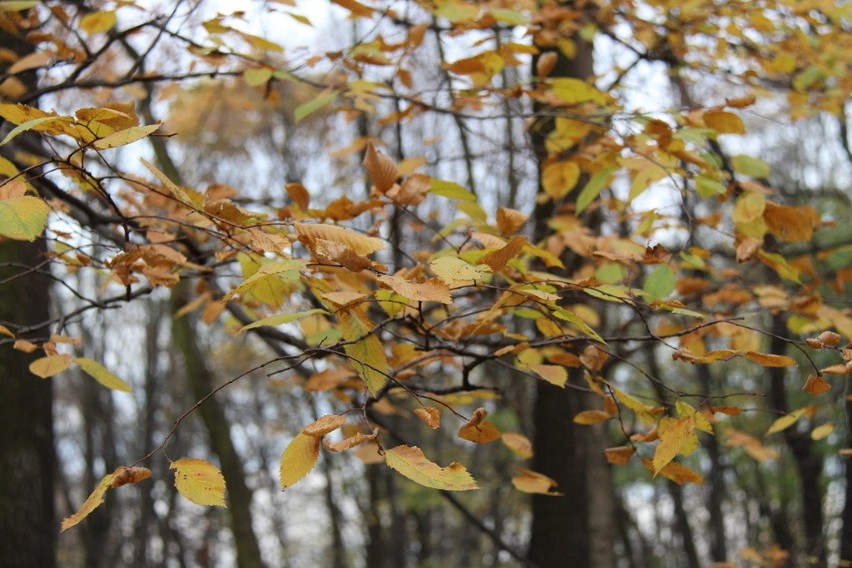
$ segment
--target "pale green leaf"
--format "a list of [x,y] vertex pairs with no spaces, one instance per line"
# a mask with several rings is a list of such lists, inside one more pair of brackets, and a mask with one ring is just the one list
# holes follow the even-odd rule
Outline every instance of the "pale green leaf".
[[430,182],[430,193],[458,200],[476,202],[476,196],[471,192],[459,184],[454,182],[432,178]]
[[251,323],[241,328],[239,331],[241,333],[248,330],[264,326],[276,326],[290,323],[314,314],[328,314],[327,310],[319,309],[312,309],[304,311],[284,314],[280,314],[264,318]]
[[95,361],[81,357],[74,360],[82,370],[93,378],[102,385],[109,389],[127,392],[132,392],[131,386],[104,367]]
[[36,197],[30,196],[23,196],[10,199],[0,200],[0,236],[16,240],[22,240],[33,241],[44,231],[50,209],[44,201]]
[[97,149],[108,149],[126,145],[146,137],[160,128],[161,123],[158,123],[149,125],[132,127],[124,130],[119,131],[93,142],[93,147]]
[[671,294],[675,287],[676,283],[676,277],[674,272],[668,264],[661,264],[656,267],[646,279],[644,284],[643,289],[652,299],[661,299],[666,297]]
[[320,96],[298,106],[294,111],[294,117],[297,124],[307,117],[322,108],[334,102],[339,94],[335,91]]

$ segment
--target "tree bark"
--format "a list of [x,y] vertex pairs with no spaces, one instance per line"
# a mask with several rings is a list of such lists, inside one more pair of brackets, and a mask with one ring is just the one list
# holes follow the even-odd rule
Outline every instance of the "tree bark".
[[[52,381],[38,378],[29,372],[28,366],[38,356],[14,350],[10,339],[0,335],[0,380],[3,384],[0,399],[0,568],[50,568],[56,565],[56,549],[58,528],[55,517],[54,486],[55,456],[53,442],[52,399]],[[49,320],[49,279],[35,271],[28,271],[44,260],[46,249],[44,240],[40,239],[33,243],[0,240],[0,323],[13,330]],[[0,48],[22,56],[33,52],[33,46],[23,38],[25,31],[15,29],[16,16],[10,15],[0,32]],[[19,74],[18,79],[31,88],[36,84],[35,72]],[[7,159],[15,158],[15,143],[2,147],[2,156]],[[0,74],[6,74],[7,59],[0,66]],[[40,335],[47,335],[49,330],[43,329]]]

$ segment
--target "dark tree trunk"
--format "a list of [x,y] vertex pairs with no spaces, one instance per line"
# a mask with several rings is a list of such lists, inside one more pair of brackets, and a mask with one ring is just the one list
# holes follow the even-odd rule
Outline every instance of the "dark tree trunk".
[[[41,379],[30,373],[27,366],[37,357],[13,350],[11,340],[0,343],[0,378],[3,384],[0,399],[0,568],[49,568],[55,565],[56,536],[58,532],[54,508],[54,482],[55,460],[53,444],[51,379]],[[44,242],[28,243],[8,241],[0,245],[0,323],[12,329],[45,321],[48,317],[48,280],[36,273],[27,273],[27,267],[42,261],[44,254]]]
[[[52,402],[52,382],[32,376],[27,367],[38,355],[28,355],[13,349],[10,338],[0,335],[0,449],[0,568],[50,568],[56,565],[55,559],[58,528],[55,517],[54,488],[55,456],[53,442]],[[46,321],[49,317],[49,279],[29,270],[45,259],[45,243],[41,239],[33,243],[0,240],[0,323],[13,330]],[[33,46],[24,40],[25,30],[16,30],[14,22],[18,16],[9,11],[6,23],[0,31],[0,48],[20,56],[33,52]],[[17,77],[28,87],[33,88],[36,83],[35,72],[28,72]],[[16,150],[14,143],[2,147],[3,158],[14,159]],[[8,59],[0,63],[0,74],[5,74]],[[39,336],[49,335],[49,329],[39,329]]]

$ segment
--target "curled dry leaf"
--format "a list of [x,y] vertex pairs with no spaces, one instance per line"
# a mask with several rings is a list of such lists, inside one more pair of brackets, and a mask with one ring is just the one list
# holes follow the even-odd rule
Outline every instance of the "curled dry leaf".
[[838,345],[842,339],[840,335],[834,332],[829,331],[825,331],[818,336],[817,339],[822,345],[830,347],[834,347]]
[[628,463],[631,457],[635,454],[636,450],[633,446],[619,446],[617,447],[606,448],[604,451],[607,461],[612,464],[619,465],[623,465]]
[[521,228],[528,219],[528,215],[514,209],[504,208],[500,207],[497,211],[497,226],[502,235],[507,236],[513,235],[515,233]]
[[342,452],[363,444],[367,442],[374,441],[377,437],[378,433],[378,429],[374,429],[371,433],[367,434],[362,433],[358,433],[353,436],[344,439],[338,442],[330,442],[326,439],[323,439],[322,444],[325,449],[332,452]]
[[493,424],[485,419],[488,414],[487,410],[483,408],[478,408],[470,419],[459,429],[458,434],[461,438],[477,443],[487,443],[492,442],[500,438],[500,432]]
[[130,467],[120,466],[114,471],[110,486],[113,488],[117,488],[127,484],[136,483],[150,477],[152,473],[150,469],[143,467]]
[[302,433],[310,436],[321,437],[340,428],[345,423],[345,416],[337,415],[325,415],[305,427],[302,431]]
[[363,163],[368,172],[373,183],[378,191],[383,194],[387,192],[393,187],[399,175],[397,167],[393,160],[376,149],[373,141],[371,139],[368,143]]
[[414,410],[415,415],[423,422],[432,429],[437,429],[440,425],[440,412],[438,408],[430,407],[422,407]]

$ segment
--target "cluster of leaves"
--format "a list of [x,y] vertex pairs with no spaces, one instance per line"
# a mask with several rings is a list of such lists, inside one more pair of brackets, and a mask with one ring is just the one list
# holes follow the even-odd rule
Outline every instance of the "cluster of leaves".
[[[677,460],[699,448],[699,433],[714,435],[722,416],[737,415],[742,409],[706,397],[690,405],[689,394],[669,388],[655,404],[604,376],[609,361],[620,356],[612,345],[628,339],[601,318],[605,304],[624,309],[642,329],[629,340],[671,346],[672,360],[705,365],[738,357],[767,368],[796,366],[790,355],[762,351],[764,332],[741,322],[740,314],[754,308],[786,314],[790,332],[809,339],[789,340],[809,360],[808,350],[826,350],[837,359],[803,379],[804,391],[816,397],[832,387],[826,376],[852,373],[852,349],[841,344],[852,332],[850,314],[822,300],[820,289],[848,290],[843,278],[825,282],[811,254],[785,255],[778,244],[810,242],[828,223],[813,207],[789,206],[775,200],[767,163],[745,154],[725,155],[718,139],[747,132],[740,112],[754,105],[765,86],[747,79],[738,87],[742,94],[707,106],[675,110],[654,117],[627,113],[613,92],[581,79],[555,76],[556,51],[570,58],[578,46],[565,37],[567,27],[589,39],[605,33],[648,60],[671,58],[714,73],[735,57],[789,81],[789,98],[797,112],[838,111],[848,76],[840,66],[839,42],[816,58],[772,57],[811,49],[801,30],[807,25],[833,39],[834,4],[828,1],[818,17],[795,2],[767,2],[741,16],[750,21],[729,25],[728,3],[711,3],[712,12],[672,2],[647,2],[663,20],[639,17],[635,3],[602,3],[591,22],[586,11],[556,4],[512,8],[450,0],[418,3],[419,15],[377,9],[352,0],[335,0],[356,19],[380,20],[404,36],[399,42],[378,35],[344,52],[326,53],[312,64],[340,65],[349,74],[323,85],[299,76],[276,59],[282,46],[238,29],[221,16],[203,23],[205,41],[188,41],[190,54],[262,92],[283,79],[321,88],[320,94],[295,108],[296,123],[321,110],[347,115],[378,113],[378,100],[395,99],[406,109],[376,119],[394,122],[433,112],[485,117],[499,102],[518,101],[534,109],[528,128],[543,137],[539,204],[553,204],[546,238],[534,243],[525,230],[529,214],[507,207],[489,207],[468,187],[424,173],[423,161],[397,163],[366,137],[355,142],[372,185],[368,197],[357,201],[346,195],[315,206],[315,192],[296,182],[285,186],[289,204],[276,210],[241,205],[239,190],[225,185],[190,188],[144,159],[144,175],[125,172],[110,156],[115,149],[145,139],[159,144],[160,123],[141,124],[133,102],[116,102],[61,115],[22,104],[0,104],[0,116],[15,126],[0,145],[35,132],[55,151],[38,166],[58,171],[67,185],[49,198],[37,190],[30,171],[4,159],[0,171],[9,180],[0,187],[0,237],[29,240],[41,237],[54,213],[52,261],[70,271],[98,270],[127,291],[175,286],[181,279],[195,279],[198,298],[180,312],[199,311],[207,324],[221,318],[232,333],[252,333],[286,347],[273,363],[301,376],[305,392],[332,392],[343,409],[309,424],[289,443],[280,460],[280,487],[289,488],[312,470],[321,452],[355,451],[425,486],[445,490],[474,490],[478,484],[462,464],[436,465],[418,447],[400,443],[391,448],[379,417],[384,405],[413,406],[415,417],[434,430],[447,412],[459,420],[458,438],[483,445],[499,440],[524,460],[532,456],[531,442],[518,432],[500,431],[479,401],[499,392],[499,381],[483,375],[484,366],[596,394],[601,406],[577,414],[576,424],[615,421],[623,433],[623,444],[605,450],[610,464],[627,464],[636,455],[650,472],[678,482],[701,483],[701,474]],[[504,42],[441,66],[465,91],[447,108],[420,95],[410,67],[430,28],[428,21],[441,23],[437,33],[468,35],[484,46],[505,29],[523,28],[530,42]],[[59,335],[38,345],[18,338],[15,330],[1,328],[21,351],[44,351],[30,370],[45,379],[76,364],[107,388],[130,391],[127,384],[94,361],[61,353],[57,346],[78,341]],[[673,251],[651,241],[668,228],[694,233],[703,227],[726,236],[723,255],[762,275],[757,286],[731,272],[719,274],[712,262],[719,252],[696,245]],[[200,505],[224,505],[225,482],[215,466],[199,459],[172,461],[178,491]],[[665,186],[707,205],[708,214],[690,218],[687,225],[656,211],[633,213],[636,200]],[[135,464],[106,476],[62,529],[75,525],[102,502],[106,490],[145,479],[151,472]],[[111,241],[109,252],[90,252],[62,225],[78,219],[77,203],[92,203],[88,222],[109,227],[100,237]],[[409,248],[384,228],[400,213],[418,232],[432,231],[431,248]],[[66,21],[90,35],[116,34],[116,11],[102,11]],[[511,483],[522,492],[557,494],[554,481],[520,466]],[[761,460],[769,455],[758,438],[728,428],[726,442]],[[584,216],[595,211],[632,227],[627,235],[590,228]],[[529,55],[538,56],[535,75],[511,85],[497,85],[504,69],[529,65]],[[818,411],[816,402],[779,417],[766,434],[773,434]],[[424,205],[437,202],[454,215],[438,226],[420,216]],[[73,58],[76,51],[57,37],[43,37],[55,56]],[[53,58],[20,60],[18,71],[46,67]],[[389,68],[397,79],[393,84],[367,79]],[[634,23],[630,40],[615,33],[624,20]],[[832,426],[824,423],[813,430],[814,439],[830,434]],[[389,266],[391,255],[405,255],[404,265]],[[839,251],[822,250],[822,260]]]

